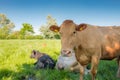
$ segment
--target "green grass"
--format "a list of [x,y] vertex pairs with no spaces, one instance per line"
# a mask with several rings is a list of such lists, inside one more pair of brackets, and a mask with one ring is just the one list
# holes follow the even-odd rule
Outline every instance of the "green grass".
[[[36,61],[34,59],[30,59],[30,56],[31,52],[33,49],[38,50],[42,52],[44,52],[51,56],[54,60],[57,60],[60,50],[61,46],[60,45],[60,40],[0,40],[0,80],[30,80],[28,79],[32,78],[32,80],[79,80],[79,73],[77,73],[66,71],[59,71],[54,69],[54,70],[47,69],[45,70],[36,70],[35,71],[33,63]],[[115,61],[115,60],[111,61],[100,61],[100,63],[98,69],[98,73],[96,77],[96,80],[120,80],[120,79],[116,78],[117,69],[118,67]],[[84,79],[86,80],[90,80],[90,75],[86,75]]]

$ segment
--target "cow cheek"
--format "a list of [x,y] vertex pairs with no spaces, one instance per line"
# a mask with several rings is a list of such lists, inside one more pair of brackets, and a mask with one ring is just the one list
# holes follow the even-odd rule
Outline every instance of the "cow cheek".
[[70,46],[71,44],[72,49],[74,49],[77,44],[76,39],[77,38],[73,36],[71,39]]

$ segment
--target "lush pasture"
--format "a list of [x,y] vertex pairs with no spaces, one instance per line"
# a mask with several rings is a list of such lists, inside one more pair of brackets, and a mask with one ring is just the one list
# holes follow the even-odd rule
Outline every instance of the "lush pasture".
[[[36,70],[32,67],[34,67],[33,62],[34,64],[35,60],[31,59],[30,58],[31,51],[34,49],[38,50],[42,52],[48,53],[48,55],[49,55],[55,60],[57,59],[60,51],[60,40],[0,40],[0,80],[79,80],[79,73],[75,73],[67,71],[49,70],[50,69],[44,70]],[[116,78],[117,67],[118,67],[115,61],[115,60],[111,61],[101,61],[99,65],[98,72],[96,80],[120,80],[120,79]],[[90,80],[90,75],[86,75],[84,79],[86,80]]]

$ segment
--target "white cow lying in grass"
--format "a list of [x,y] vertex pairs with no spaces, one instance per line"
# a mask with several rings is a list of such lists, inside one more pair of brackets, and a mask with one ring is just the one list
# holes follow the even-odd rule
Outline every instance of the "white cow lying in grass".
[[[59,70],[67,70],[75,72],[79,72],[80,71],[79,68],[80,70],[79,66],[78,62],[77,62],[75,57],[75,53],[70,54],[73,56],[63,56],[60,54],[57,61],[56,66],[55,68]],[[85,69],[85,74],[88,74],[89,72],[89,70],[87,69]]]

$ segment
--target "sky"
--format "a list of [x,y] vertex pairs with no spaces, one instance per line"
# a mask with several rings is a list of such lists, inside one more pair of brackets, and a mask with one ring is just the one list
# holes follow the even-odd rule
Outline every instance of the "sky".
[[40,26],[46,24],[46,18],[49,14],[50,15],[54,18],[55,18],[59,26],[64,20],[69,19],[73,20],[76,24],[84,23],[88,23],[89,24],[103,26],[116,25],[120,25],[120,0],[0,0],[0,13],[2,13],[6,15],[8,19],[10,19],[15,25],[15,30],[19,30],[22,26],[23,23],[28,23],[32,25],[36,33],[40,32],[39,31]]

